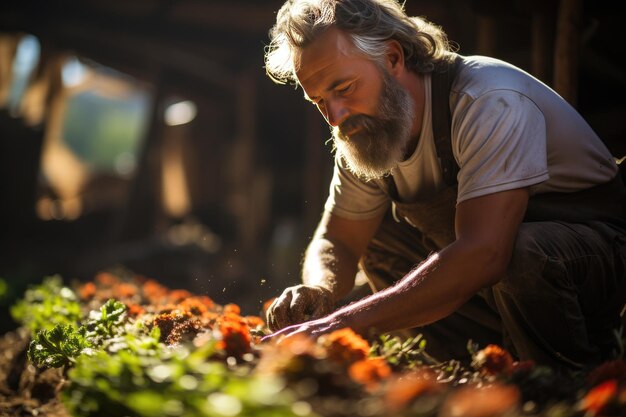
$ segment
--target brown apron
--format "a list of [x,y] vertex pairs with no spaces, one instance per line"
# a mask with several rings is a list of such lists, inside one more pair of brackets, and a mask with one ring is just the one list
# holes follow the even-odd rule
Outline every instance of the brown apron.
[[[447,187],[428,200],[410,203],[399,202],[394,184],[390,178],[379,182],[380,187],[392,198],[392,206],[360,261],[360,266],[374,291],[378,291],[398,281],[432,253],[455,241],[454,220],[457,193],[455,186]],[[535,196],[530,199],[524,222],[547,221],[576,222],[600,221],[609,223],[622,231],[626,230],[625,213],[626,190],[619,174],[613,181],[581,192],[566,194],[549,193]],[[437,335],[445,338],[460,337],[465,339],[459,348],[450,348],[445,340],[427,342],[436,350],[440,348],[446,350],[439,358],[453,358],[466,353],[465,344],[469,338],[480,343],[502,343],[503,329],[497,311],[493,308],[485,308],[484,300],[475,300],[482,297],[475,297],[458,311],[462,318],[456,317],[445,318],[455,327],[463,328],[465,337],[453,329],[436,330]],[[621,309],[626,297],[626,288],[623,283],[612,299],[607,301],[605,312],[608,316]],[[431,354],[438,357],[437,352],[430,350]],[[423,333],[426,327],[416,330]]]

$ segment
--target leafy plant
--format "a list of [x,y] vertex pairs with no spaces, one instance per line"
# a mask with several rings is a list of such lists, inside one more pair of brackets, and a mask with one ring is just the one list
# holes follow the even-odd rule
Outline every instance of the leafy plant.
[[36,365],[43,368],[58,367],[74,364],[81,354],[95,354],[95,348],[100,348],[106,343],[109,347],[117,341],[116,337],[121,335],[124,330],[122,326],[124,321],[126,308],[124,304],[111,299],[98,310],[91,311],[90,318],[84,326],[77,327],[73,324],[58,324],[51,329],[43,329],[38,331],[29,345],[28,354],[30,360]]
[[412,338],[409,338],[403,341],[399,337],[386,334],[380,336],[379,340],[373,343],[370,353],[371,356],[380,356],[386,359],[391,366],[396,369],[410,369],[425,364],[437,364],[436,360],[426,353],[426,340],[419,334]]
[[88,320],[85,325],[86,329],[86,334],[89,339],[93,339],[94,344],[100,345],[103,339],[117,336],[120,332],[125,318],[126,306],[122,303],[113,299],[109,299],[99,310],[94,310],[90,312]]
[[62,281],[60,276],[56,275],[44,279],[42,284],[29,288],[25,293],[24,298],[18,301],[11,309],[12,317],[23,325],[29,328],[33,337],[41,330],[50,330],[60,324],[77,324],[81,318],[81,310],[75,294],[71,289],[62,285]]
[[41,330],[31,342],[28,351],[28,356],[31,362],[40,367],[59,367],[75,363],[78,357],[84,353],[91,353],[91,345],[86,338],[84,332],[76,329],[72,324],[59,324],[50,330]]
[[[74,368],[69,372],[70,384],[63,393],[64,403],[73,416],[88,417],[107,415],[123,415],[133,417],[176,416],[186,417],[231,416],[237,415],[254,416],[313,416],[311,408],[301,402],[297,402],[293,393],[287,389],[281,378],[256,375],[246,368],[240,368],[236,373],[224,363],[211,360],[216,352],[216,341],[211,341],[192,351],[189,347],[167,348],[161,342],[152,352],[123,350],[113,356],[101,351],[92,356],[83,355],[78,360]],[[127,335],[131,347],[140,345],[131,335]]]

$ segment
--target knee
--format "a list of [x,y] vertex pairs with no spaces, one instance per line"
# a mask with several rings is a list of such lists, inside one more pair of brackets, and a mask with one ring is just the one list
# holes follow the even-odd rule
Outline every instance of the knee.
[[510,261],[502,278],[493,288],[497,291],[501,290],[512,293],[535,291],[546,284],[545,279],[546,270],[549,269],[559,268],[559,266],[550,264],[557,262],[549,257],[544,249],[545,245],[546,235],[545,229],[542,225],[542,221],[535,223],[522,223],[519,228]]

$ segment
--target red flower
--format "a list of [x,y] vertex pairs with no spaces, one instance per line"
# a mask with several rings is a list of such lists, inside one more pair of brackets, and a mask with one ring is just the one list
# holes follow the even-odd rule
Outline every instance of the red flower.
[[617,380],[614,379],[608,380],[596,386],[589,391],[581,401],[580,408],[585,411],[590,412],[592,416],[594,416],[601,412],[605,406],[617,393]]

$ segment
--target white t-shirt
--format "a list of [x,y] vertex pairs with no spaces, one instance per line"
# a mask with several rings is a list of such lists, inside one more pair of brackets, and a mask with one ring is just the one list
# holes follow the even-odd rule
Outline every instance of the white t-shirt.
[[[530,186],[531,194],[551,192],[573,192],[611,181],[619,170],[610,152],[578,112],[549,87],[527,73],[505,62],[485,57],[473,56],[464,58],[451,90],[450,105],[452,116],[452,151],[459,166],[457,202],[497,192]],[[445,187],[434,143],[432,128],[431,93],[430,75],[425,75],[425,106],[420,138],[414,153],[391,171],[401,202],[414,202],[434,194]],[[374,181],[364,181],[353,175],[337,157],[334,172],[325,209],[341,217],[351,219],[366,219],[381,215],[389,206],[390,200]]]

